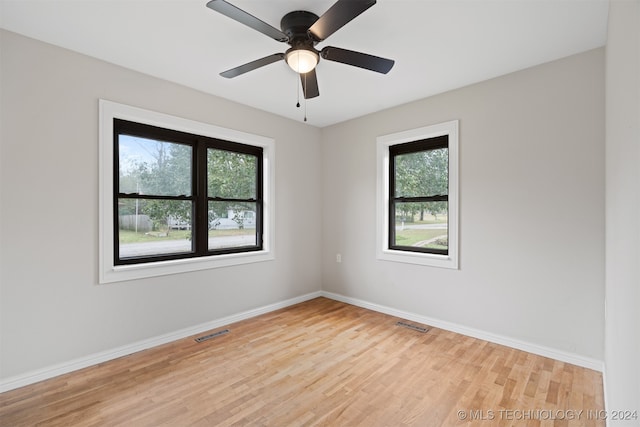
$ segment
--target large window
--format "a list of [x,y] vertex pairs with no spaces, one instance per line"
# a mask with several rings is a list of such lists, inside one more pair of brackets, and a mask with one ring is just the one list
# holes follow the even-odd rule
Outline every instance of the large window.
[[385,136],[378,138],[378,259],[452,268],[457,268],[458,241],[457,188],[457,172],[458,122],[455,121]]
[[274,150],[273,140],[266,138],[101,100],[100,105],[100,279],[102,283],[190,271],[273,259],[273,172]]
[[116,232],[114,248],[114,264],[119,265],[228,253],[253,251],[262,249],[262,148],[192,134],[118,119],[114,119],[114,176],[118,178],[114,184],[114,228]]

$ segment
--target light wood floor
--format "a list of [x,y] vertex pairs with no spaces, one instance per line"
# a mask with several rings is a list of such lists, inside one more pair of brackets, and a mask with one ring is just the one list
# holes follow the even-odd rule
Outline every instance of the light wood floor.
[[601,373],[435,328],[423,333],[398,326],[396,318],[323,298],[310,301],[231,325],[230,333],[199,344],[190,338],[138,353],[0,395],[0,426],[228,426],[296,426],[307,425],[340,426],[605,426],[598,412],[604,410]]

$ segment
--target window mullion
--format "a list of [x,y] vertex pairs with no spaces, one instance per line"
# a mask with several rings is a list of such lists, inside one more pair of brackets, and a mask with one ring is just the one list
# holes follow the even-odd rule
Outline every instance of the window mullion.
[[194,186],[194,190],[196,195],[195,212],[195,230],[192,237],[194,240],[196,254],[202,255],[208,253],[208,233],[209,229],[208,218],[207,187],[207,146],[203,143],[199,143],[193,148],[194,156],[193,160],[194,170],[193,174]]

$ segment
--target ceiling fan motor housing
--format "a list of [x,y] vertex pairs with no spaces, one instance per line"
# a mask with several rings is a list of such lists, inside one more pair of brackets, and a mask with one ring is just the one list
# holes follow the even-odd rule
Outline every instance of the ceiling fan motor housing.
[[313,13],[306,11],[294,11],[286,14],[282,19],[280,25],[282,30],[289,38],[288,42],[294,49],[299,48],[312,48],[317,42],[312,36],[308,30],[319,18],[318,16]]

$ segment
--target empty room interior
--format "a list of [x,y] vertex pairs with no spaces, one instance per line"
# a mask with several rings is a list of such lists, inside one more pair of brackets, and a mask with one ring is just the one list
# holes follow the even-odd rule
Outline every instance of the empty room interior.
[[284,0],[90,1],[0,0],[0,426],[98,426],[317,425],[340,426],[640,426],[640,0]]

